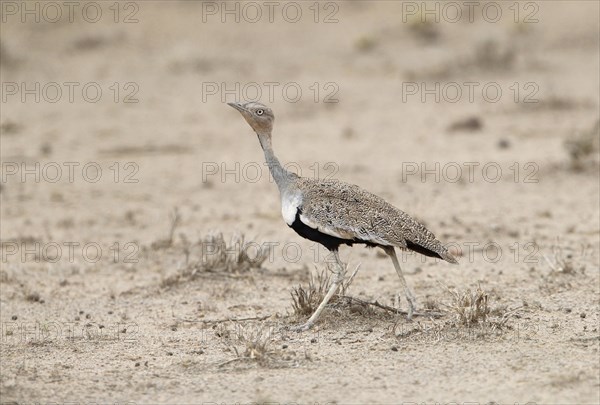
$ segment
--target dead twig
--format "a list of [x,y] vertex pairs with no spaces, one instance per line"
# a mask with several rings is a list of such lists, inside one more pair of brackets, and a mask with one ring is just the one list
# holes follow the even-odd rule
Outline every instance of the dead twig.
[[273,316],[271,315],[265,315],[263,316],[250,317],[240,318],[228,318],[209,320],[196,320],[184,318],[174,317],[177,320],[183,322],[199,323],[206,324],[219,324],[227,322],[234,322],[257,321],[263,321]]
[[[362,300],[354,297],[348,296],[341,296],[340,298],[365,306],[371,306],[379,308],[392,313],[406,315],[408,314],[408,312],[389,306],[382,304],[377,301],[371,302]],[[428,312],[417,312],[413,313],[413,316],[431,317],[438,318],[444,316],[443,312],[426,311]]]
[[251,360],[250,358],[238,357],[231,359],[218,364],[217,365],[219,368],[234,362],[242,361],[246,361]]

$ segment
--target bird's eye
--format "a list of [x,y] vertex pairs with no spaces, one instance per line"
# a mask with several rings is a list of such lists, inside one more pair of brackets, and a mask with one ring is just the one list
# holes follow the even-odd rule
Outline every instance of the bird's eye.
[[260,116],[263,115],[264,112],[263,109],[258,109],[257,111],[256,109],[256,114]]

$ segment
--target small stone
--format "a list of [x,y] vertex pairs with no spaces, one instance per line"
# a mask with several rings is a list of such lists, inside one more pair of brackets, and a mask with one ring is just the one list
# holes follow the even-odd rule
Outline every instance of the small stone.
[[499,149],[506,149],[510,148],[510,142],[506,139],[503,138],[498,141],[497,145]]
[[471,116],[473,117],[469,117],[462,119],[458,120],[447,127],[448,132],[473,132],[481,130],[483,127],[483,123],[479,117]]
[[37,293],[31,293],[27,295],[26,299],[29,301],[36,302],[40,302],[40,295]]

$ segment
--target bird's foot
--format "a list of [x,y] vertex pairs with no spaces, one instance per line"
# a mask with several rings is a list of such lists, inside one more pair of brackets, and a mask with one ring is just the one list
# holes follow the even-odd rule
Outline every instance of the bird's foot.
[[308,322],[298,325],[289,327],[291,331],[298,332],[298,333],[307,331],[312,328],[312,326],[315,324],[312,322]]

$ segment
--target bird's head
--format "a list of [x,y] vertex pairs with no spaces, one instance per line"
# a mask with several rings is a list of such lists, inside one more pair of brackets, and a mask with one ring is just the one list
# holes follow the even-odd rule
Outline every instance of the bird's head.
[[227,104],[239,111],[244,118],[257,134],[271,134],[274,119],[274,115],[271,109],[261,103],[255,102],[239,103],[241,102],[236,102]]

